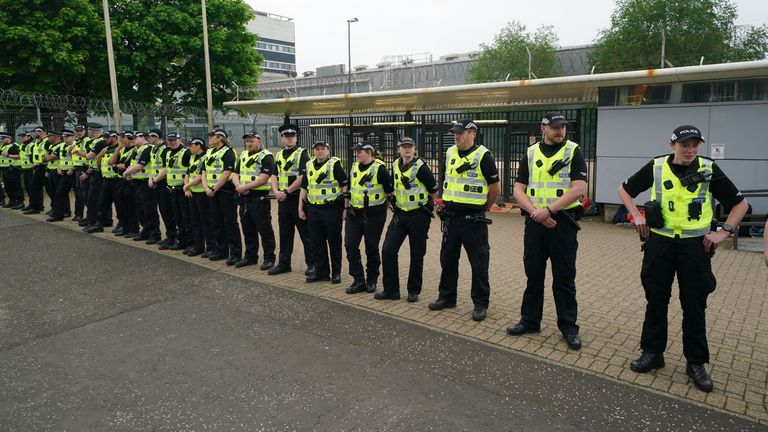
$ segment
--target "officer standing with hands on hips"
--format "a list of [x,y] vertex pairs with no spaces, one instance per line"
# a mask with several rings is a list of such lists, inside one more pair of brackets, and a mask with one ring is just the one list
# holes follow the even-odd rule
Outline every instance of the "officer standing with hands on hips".
[[292,271],[291,260],[293,249],[295,231],[299,231],[299,236],[304,247],[304,255],[307,268],[304,275],[309,276],[315,273],[315,261],[310,244],[309,233],[306,221],[300,219],[298,213],[299,192],[302,179],[301,171],[309,159],[306,149],[297,144],[300,130],[296,124],[284,124],[278,129],[283,147],[278,153],[276,159],[277,172],[272,179],[272,190],[278,202],[279,244],[280,249],[277,265],[268,271],[268,275],[275,275]]
[[579,200],[586,192],[587,169],[585,160],[579,146],[566,138],[567,120],[560,112],[549,112],[541,121],[542,140],[529,147],[526,155],[521,161],[513,192],[515,199],[525,216],[524,253],[524,263],[527,282],[521,307],[521,318],[519,323],[506,329],[508,334],[516,336],[539,332],[542,316],[545,274],[548,258],[552,265],[553,283],[552,287],[557,315],[557,325],[570,349],[579,350],[582,344],[577,323],[577,305],[575,285],[578,225],[576,221],[584,214]]
[[394,198],[393,202],[394,216],[389,224],[382,249],[383,291],[374,295],[376,300],[395,300],[400,298],[400,284],[398,258],[398,251],[407,237],[410,247],[410,267],[407,284],[408,302],[417,302],[422,286],[423,260],[426,253],[428,233],[432,217],[433,203],[438,197],[438,188],[433,174],[428,165],[416,156],[416,148],[414,140],[409,137],[404,137],[398,143],[399,158],[393,163]]
[[471,295],[474,305],[472,320],[482,321],[486,318],[490,295],[489,268],[490,249],[488,238],[488,225],[491,221],[485,218],[485,211],[490,210],[500,194],[500,186],[498,172],[493,156],[485,146],[474,143],[478,132],[478,125],[471,118],[456,121],[450,130],[454,135],[455,145],[447,149],[442,196],[443,207],[438,209],[443,225],[443,233],[440,257],[442,271],[438,288],[439,295],[436,301],[428,305],[429,310],[439,310],[456,307],[459,257],[463,246],[467,252],[472,272]]
[[334,284],[341,284],[342,236],[342,221],[346,218],[345,194],[348,183],[348,179],[339,159],[335,157],[329,157],[329,146],[325,141],[319,140],[314,143],[313,148],[314,157],[308,161],[306,168],[302,170],[303,175],[299,203],[299,218],[308,221],[310,240],[316,262],[316,271],[314,275],[307,276],[306,282],[330,281]]
[[[646,373],[665,366],[664,353],[667,343],[668,321],[668,308],[673,280],[677,276],[683,313],[683,350],[687,363],[686,372],[696,387],[705,392],[713,391],[713,383],[704,366],[709,360],[705,314],[707,296],[716,289],[716,280],[711,268],[711,260],[717,246],[732,234],[746,213],[749,205],[734,184],[712,160],[698,155],[701,144],[705,142],[699,129],[690,125],[684,125],[675,129],[669,141],[672,153],[656,157],[621,185],[618,191],[621,200],[632,216],[641,239],[645,239],[641,278],[647,301],[641,339],[642,356],[630,363],[630,369],[639,373]],[[712,232],[714,198],[726,209],[731,209],[721,230]],[[645,216],[641,214],[632,199],[647,189],[651,189],[651,200],[645,204]]]
[[238,195],[240,220],[245,241],[245,253],[243,258],[234,265],[239,268],[258,263],[259,238],[261,238],[263,253],[263,261],[260,270],[268,270],[274,266],[276,244],[271,215],[271,203],[269,195],[271,188],[271,178],[275,171],[274,157],[262,144],[261,136],[254,132],[249,132],[243,135],[247,149],[242,151],[235,169],[232,181]]

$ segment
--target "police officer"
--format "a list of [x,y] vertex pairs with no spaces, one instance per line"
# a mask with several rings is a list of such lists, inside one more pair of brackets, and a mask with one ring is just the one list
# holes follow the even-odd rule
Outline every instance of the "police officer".
[[235,169],[232,181],[238,194],[239,212],[245,244],[245,253],[242,259],[236,263],[235,267],[239,268],[258,263],[259,238],[261,238],[264,259],[260,270],[268,270],[274,266],[276,242],[272,225],[270,196],[271,186],[271,178],[275,171],[274,157],[262,144],[261,136],[254,132],[249,132],[243,135],[246,147],[241,153]]
[[52,205],[53,211],[52,215],[46,220],[49,222],[55,222],[62,221],[66,213],[70,211],[70,191],[72,191],[75,185],[75,172],[72,157],[69,150],[74,141],[74,131],[66,129],[61,132],[64,141],[54,145],[52,149],[52,155],[55,159],[55,163],[57,167],[56,175],[58,176],[57,185]]
[[586,193],[587,169],[583,155],[578,145],[566,138],[568,121],[560,112],[552,112],[545,115],[541,123],[542,140],[529,147],[526,156],[522,157],[514,189],[514,197],[526,217],[524,240],[524,262],[527,284],[523,297],[520,322],[507,329],[508,334],[517,336],[539,331],[542,315],[545,273],[548,258],[552,263],[553,284],[552,288],[557,312],[557,325],[570,349],[579,350],[582,344],[578,334],[576,289],[575,285],[578,225],[576,221],[582,217],[581,197]]
[[61,132],[52,130],[47,132],[48,140],[48,147],[44,156],[43,154],[43,159],[46,169],[46,174],[45,191],[50,200],[51,208],[46,214],[49,216],[53,216],[53,204],[56,190],[58,186],[59,177],[58,172],[59,163],[57,156],[53,153],[53,148],[62,142]]
[[18,210],[24,207],[24,197],[21,178],[22,174],[21,168],[22,164],[22,157],[18,143],[14,142],[12,133],[0,132],[0,159],[3,159],[7,165],[4,169],[3,174],[3,180],[9,199],[8,203],[4,207]]
[[[95,222],[85,227],[83,231],[90,234],[92,233],[103,232],[105,227],[110,227],[113,225],[112,212],[118,181],[120,175],[114,166],[109,165],[108,161],[117,148],[119,135],[117,131],[111,130],[106,133],[105,139],[99,141],[88,154],[89,156],[93,153],[99,156],[98,164],[101,177],[101,183],[99,188],[98,208],[95,218]],[[92,192],[94,184],[92,184]],[[89,208],[89,216],[91,212]]]
[[423,261],[427,245],[428,233],[432,217],[433,202],[438,198],[438,188],[433,174],[428,165],[416,155],[415,143],[411,137],[404,137],[398,143],[399,158],[393,163],[394,183],[394,216],[389,224],[382,249],[383,291],[374,295],[377,300],[400,299],[400,285],[398,253],[407,236],[410,247],[410,268],[408,276],[407,290],[409,303],[418,301],[422,286]]
[[[684,125],[675,129],[669,141],[672,153],[656,157],[628,179],[619,188],[619,195],[623,203],[633,217],[638,233],[645,242],[641,278],[647,301],[641,339],[642,356],[630,363],[631,370],[642,374],[665,366],[664,355],[667,342],[667,314],[673,280],[677,276],[683,313],[683,350],[687,363],[686,372],[696,387],[705,392],[713,391],[713,383],[703,364],[710,362],[706,335],[705,316],[707,297],[716,288],[716,281],[711,269],[711,259],[716,247],[733,233],[748,209],[748,204],[739,191],[712,159],[698,156],[700,145],[705,142],[700,131],[696,126]],[[731,209],[721,231],[711,231],[713,216],[714,198],[726,209]],[[651,200],[645,206],[645,217],[639,212],[632,199],[647,189],[651,189]]]
[[100,170],[101,153],[107,147],[105,139],[102,135],[103,126],[98,123],[87,123],[87,127],[90,138],[85,144],[84,148],[77,149],[76,152],[79,156],[85,157],[88,162],[88,166],[85,172],[80,175],[80,181],[88,184],[87,191],[86,207],[87,211],[84,218],[77,223],[85,228],[96,224],[98,220],[98,206],[103,180]]
[[[150,142],[153,146],[151,161],[151,169],[148,181],[148,186],[155,191],[157,199],[157,204],[166,232],[166,238],[159,242],[158,245],[161,250],[165,250],[177,244],[178,230],[178,224],[174,211],[171,192],[167,186],[167,182],[164,175],[160,175],[169,154],[177,152],[181,149],[181,144],[178,134],[172,133],[167,135],[168,143],[164,142],[162,138],[162,132],[157,129],[150,131],[149,138]],[[173,140],[173,151],[171,151],[171,140]]]
[[[148,181],[153,169],[152,163],[153,145],[147,141],[145,136],[134,139],[135,152],[130,165],[123,174],[123,178],[132,182],[132,186],[136,189],[139,203],[139,217],[141,228],[139,236],[134,237],[132,241],[144,241],[147,245],[157,244],[161,237],[158,211],[157,194],[154,188],[149,187]],[[155,139],[159,136],[157,132],[149,131],[148,136]]]
[[[351,168],[349,187],[350,191],[345,226],[345,249],[349,265],[349,273],[353,278],[353,284],[345,290],[348,295],[362,292],[375,293],[381,260],[379,249],[379,244],[387,214],[389,203],[389,197],[393,191],[391,179],[384,163],[371,143],[362,142],[356,144],[354,148],[356,159]],[[359,246],[362,239],[365,241],[366,267],[364,272]]]
[[73,221],[79,222],[84,216],[85,205],[87,200],[88,177],[82,175],[88,170],[88,162],[86,158],[80,154],[80,150],[84,150],[90,138],[85,136],[86,132],[85,125],[79,124],[74,126],[75,137],[74,142],[67,148],[72,159],[75,171],[75,197]]
[[345,194],[347,189],[348,179],[339,159],[335,157],[329,157],[329,146],[325,141],[319,140],[313,144],[313,156],[302,171],[302,179],[299,203],[299,218],[308,222],[310,242],[316,262],[315,273],[308,276],[305,282],[330,281],[334,284],[341,284],[342,234],[342,222],[345,218]]
[[211,221],[216,241],[217,250],[209,256],[209,260],[214,261],[226,259],[226,264],[232,266],[242,259],[242,247],[240,231],[237,216],[237,203],[235,195],[235,187],[231,180],[231,175],[235,168],[237,157],[236,153],[229,145],[227,132],[222,129],[216,129],[209,133],[210,148],[207,153],[205,162],[203,166],[203,175],[202,180],[205,192],[210,201],[211,215]]
[[163,180],[167,183],[167,187],[171,194],[172,213],[177,227],[176,239],[161,245],[159,249],[184,250],[191,244],[190,231],[190,207],[189,200],[185,195],[183,190],[184,180],[190,165],[191,153],[182,146],[181,138],[175,133],[167,134],[167,149],[165,153],[166,160],[160,172],[155,181]]
[[215,238],[210,220],[210,214],[209,201],[202,183],[202,171],[207,151],[207,146],[202,138],[192,138],[189,143],[189,150],[191,154],[189,168],[184,178],[184,194],[190,201],[190,220],[191,244],[183,253],[189,256],[200,256],[206,259],[216,250]]
[[117,236],[123,236],[127,238],[134,238],[139,235],[138,202],[136,189],[133,185],[130,180],[126,179],[123,175],[133,159],[136,150],[135,143],[136,137],[140,138],[144,137],[143,132],[124,132],[120,137],[120,142],[117,148],[108,161],[108,163],[118,174],[114,200],[116,213],[118,218],[118,223],[112,232]]
[[46,167],[44,158],[50,151],[50,144],[48,141],[46,130],[41,127],[35,127],[34,132],[35,138],[32,145],[32,154],[33,172],[29,194],[29,204],[22,213],[25,214],[38,214],[44,211],[44,203],[43,190],[47,181],[46,178]]
[[278,214],[280,250],[278,264],[267,272],[270,276],[291,271],[291,259],[293,248],[295,231],[299,231],[299,236],[304,247],[304,255],[307,268],[305,275],[309,276],[315,272],[315,261],[310,243],[308,230],[306,222],[298,217],[298,205],[302,176],[300,172],[309,159],[308,155],[305,149],[297,144],[299,129],[296,124],[284,124],[278,129],[283,147],[277,154],[276,161],[277,174],[272,178],[272,190],[278,201]]
[[471,295],[474,305],[472,320],[481,321],[486,318],[490,294],[488,271],[489,264],[488,221],[485,217],[485,211],[490,209],[500,194],[500,188],[498,172],[492,155],[486,147],[475,143],[478,130],[477,123],[470,119],[456,121],[450,130],[454,135],[455,145],[449,148],[446,154],[445,171],[442,195],[444,207],[439,209],[444,226],[440,258],[442,270],[438,289],[439,295],[436,301],[428,305],[429,310],[440,310],[448,308],[455,308],[457,298],[458,262],[462,245],[467,252],[472,271]]
[[[19,146],[22,163],[21,167],[22,171],[22,178],[23,186],[28,198],[30,193],[34,165],[32,161],[34,142],[32,136],[29,132],[25,131],[18,134],[22,141]],[[22,206],[22,210],[26,208],[26,206]],[[22,205],[24,202],[22,199]]]

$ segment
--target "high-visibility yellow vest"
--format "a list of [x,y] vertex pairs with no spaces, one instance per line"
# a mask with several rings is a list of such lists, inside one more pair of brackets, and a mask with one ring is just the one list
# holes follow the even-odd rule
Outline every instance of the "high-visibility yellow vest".
[[48,141],[47,137],[41,139],[37,139],[34,141],[33,160],[33,164],[37,166],[38,165],[44,165],[47,163],[42,159],[47,153],[46,148]]
[[9,147],[9,150],[14,144],[18,146],[19,150],[19,158],[17,159],[10,159],[10,165],[13,167],[19,168],[23,168],[24,160],[24,154],[23,154],[21,149],[21,145],[15,142],[12,142]]
[[[139,180],[148,180],[153,168],[152,167],[152,161],[150,160],[143,166],[141,170],[137,172],[132,175],[132,179]],[[151,153],[153,145],[148,143],[139,147],[134,154],[133,159],[132,157],[131,165],[137,165],[139,157],[149,147]],[[104,165],[102,163],[102,169],[104,169]]]
[[[487,201],[488,184],[481,170],[480,163],[484,154],[488,152],[487,148],[481,145],[477,146],[475,150],[463,157],[459,157],[458,147],[455,145],[448,149],[446,156],[446,166],[445,179],[443,183],[443,193],[442,197],[444,201],[460,204],[475,205],[485,205]],[[466,164],[469,164],[466,170],[462,167]]]
[[158,145],[153,148],[151,155],[150,168],[150,172],[153,177],[157,176],[164,167],[165,162],[164,157],[167,146],[163,145]]
[[[205,156],[201,155],[191,155],[190,163],[190,167],[188,171],[188,176],[189,180],[197,178],[200,165],[204,161]],[[197,193],[201,193],[205,192],[202,181],[197,184],[190,187],[190,191]]]
[[[352,167],[350,183],[350,203],[352,207],[360,209],[380,205],[385,203],[386,197],[383,186],[378,179],[378,169],[384,165],[379,159],[375,159],[363,172],[359,169],[360,164],[356,161]],[[366,196],[368,201],[366,207]]]
[[62,142],[52,149],[58,159],[56,163],[57,168],[66,171],[74,168],[73,160],[71,156],[68,151],[68,143]]
[[205,166],[206,178],[210,187],[212,187],[224,173],[224,169],[222,157],[231,148],[226,145],[217,150],[214,148],[209,149],[206,155]]
[[[85,144],[85,148],[86,154],[92,151],[98,144],[105,139],[101,136],[90,140]],[[92,158],[88,164],[89,168],[93,171],[99,171],[99,162],[97,157]]]
[[[651,232],[668,237],[678,236],[684,238],[703,236],[710,232],[710,225],[713,218],[712,198],[709,189],[709,181],[698,183],[694,189],[690,190],[682,185],[679,178],[674,174],[667,160],[669,155],[654,158],[654,182],[651,192],[651,199],[660,202],[664,224],[664,228],[651,228]],[[712,172],[712,161],[706,158],[698,157],[699,168],[698,172],[703,174],[707,178],[711,178]],[[699,203],[701,207],[701,213],[696,220],[689,217],[689,206],[693,203]],[[668,189],[664,184],[673,186]]]
[[315,163],[316,158],[312,157],[307,163],[306,169],[307,181],[307,199],[311,204],[320,205],[335,201],[341,194],[341,187],[334,174],[334,166],[340,160],[335,157],[328,158],[319,168],[315,168]]
[[31,140],[26,143],[22,143],[19,145],[20,151],[19,155],[22,161],[21,165],[22,169],[30,169],[34,167],[34,164],[32,160],[34,151],[34,144],[32,140]]
[[166,178],[168,185],[174,187],[183,186],[184,182],[184,176],[189,168],[189,166],[183,164],[184,155],[189,151],[183,148],[172,155],[167,151],[166,174]]
[[85,151],[87,142],[89,139],[86,137],[75,139],[74,149],[75,151],[71,154],[73,165],[78,168],[82,168],[88,166],[88,162],[87,159],[79,155],[77,151]]
[[286,158],[283,156],[285,149],[281,149],[277,154],[276,163],[278,170],[278,190],[284,190],[290,186],[289,177],[297,177],[299,174],[301,157],[305,149],[301,147],[296,147],[290,157]]
[[[247,149],[242,151],[239,158],[239,175],[240,183],[243,184],[249,183],[254,181],[259,177],[263,161],[265,157],[272,154],[267,150],[263,148],[260,151],[250,154]],[[269,180],[262,185],[252,190],[270,190],[271,186]]]
[[111,156],[115,151],[117,147],[109,147],[106,152],[102,155],[101,160],[101,174],[103,178],[108,179],[116,178],[120,177],[116,167],[113,165],[109,165],[108,162]]
[[[570,190],[571,186],[570,174],[573,155],[578,145],[571,141],[566,141],[559,151],[550,157],[546,157],[541,150],[541,143],[537,143],[529,147],[527,155],[528,159],[529,179],[526,194],[535,206],[541,208],[547,207]],[[553,175],[548,172],[557,161],[567,162],[565,166]],[[577,200],[567,206],[566,209],[571,209],[579,206],[581,202]]]
[[[55,160],[45,162],[46,166],[46,168],[50,171],[54,171],[58,169],[59,169],[59,160],[57,159]],[[50,154],[54,155],[58,157],[57,148],[59,148],[63,143],[63,141],[59,143],[54,145],[55,144],[50,144]]]
[[10,167],[11,159],[2,155],[2,152],[6,151],[10,148],[11,144],[12,143],[7,143],[9,144],[4,144],[0,145],[0,168],[5,168]]
[[[123,165],[127,168],[130,164],[130,162],[133,158],[137,148],[132,146],[130,149],[123,149],[118,159],[118,163]],[[118,170],[119,174],[122,176],[123,171]]]
[[417,177],[417,173],[424,163],[421,159],[415,158],[407,169],[403,172],[400,167],[400,158],[393,163],[395,204],[397,208],[405,212],[415,210],[427,204],[429,194],[426,187]]

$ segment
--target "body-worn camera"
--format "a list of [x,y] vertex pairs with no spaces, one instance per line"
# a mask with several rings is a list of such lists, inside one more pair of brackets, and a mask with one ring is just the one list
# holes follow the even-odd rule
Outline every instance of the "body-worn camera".
[[569,163],[569,160],[558,160],[560,161],[556,161],[548,171],[549,176],[553,176],[563,168]]
[[456,172],[458,173],[462,173],[476,167],[476,164],[473,164],[469,162],[466,162],[460,166],[456,168]]

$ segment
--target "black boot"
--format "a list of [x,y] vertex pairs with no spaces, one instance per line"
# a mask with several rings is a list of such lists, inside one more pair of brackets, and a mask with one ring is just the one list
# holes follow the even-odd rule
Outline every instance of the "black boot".
[[713,383],[709,375],[706,370],[702,364],[692,364],[688,363],[686,368],[686,372],[688,376],[692,378],[695,386],[699,389],[705,392],[711,392],[713,389]]
[[644,351],[639,358],[635,360],[630,363],[630,369],[638,373],[645,373],[649,372],[654,369],[663,368],[665,365],[663,353],[657,354],[646,352]]

